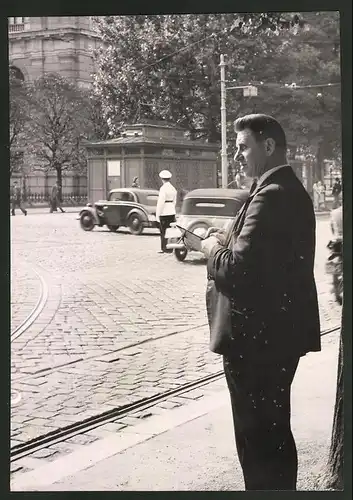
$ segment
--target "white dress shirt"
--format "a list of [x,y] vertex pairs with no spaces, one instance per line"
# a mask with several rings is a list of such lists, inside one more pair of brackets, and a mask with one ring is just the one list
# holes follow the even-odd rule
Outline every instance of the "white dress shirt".
[[156,211],[156,218],[159,223],[160,220],[160,216],[167,216],[176,214],[176,210],[177,192],[173,185],[169,181],[164,183],[160,189],[159,194]]

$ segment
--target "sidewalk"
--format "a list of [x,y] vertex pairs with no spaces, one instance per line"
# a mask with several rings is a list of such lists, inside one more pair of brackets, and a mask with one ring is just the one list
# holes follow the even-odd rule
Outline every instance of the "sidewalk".
[[[228,391],[224,379],[209,385],[210,390],[204,397],[185,406],[148,418],[145,422],[88,445],[81,449],[32,471],[15,477],[11,486],[11,491],[98,491],[120,491],[230,491],[243,490],[243,480],[235,449]],[[292,426],[297,444],[299,460],[298,490],[311,490],[315,488],[315,477],[326,461],[330,441],[335,397],[338,349],[338,337],[327,336],[323,342],[322,352],[309,354],[301,360],[293,385],[292,406]]]
[[[33,214],[34,215],[47,214],[51,213],[49,211],[49,206],[43,206],[39,207],[26,207],[28,214],[29,215]],[[79,213],[84,207],[67,206],[63,206],[64,211],[68,213]],[[19,210],[18,208],[16,211],[16,215],[22,215]],[[60,213],[59,209],[58,212],[53,212],[53,214],[60,214]]]

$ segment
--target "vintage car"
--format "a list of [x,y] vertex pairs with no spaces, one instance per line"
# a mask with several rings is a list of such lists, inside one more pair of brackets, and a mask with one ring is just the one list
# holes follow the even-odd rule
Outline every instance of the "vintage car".
[[157,190],[133,188],[121,188],[111,190],[107,200],[99,200],[93,204],[89,203],[79,214],[79,219],[81,228],[86,231],[91,231],[96,225],[101,227],[105,225],[113,232],[117,231],[120,226],[128,227],[133,235],[139,235],[143,232],[144,228],[158,228],[159,226],[156,220],[156,207],[159,193]]
[[197,189],[189,192],[185,197],[183,201],[180,214],[177,218],[177,222],[172,224],[166,231],[167,245],[167,249],[174,250],[175,257],[180,261],[184,261],[189,251],[200,251],[200,239],[205,237],[209,228],[214,227],[226,230],[238,211],[244,203],[249,195],[249,191],[244,189],[209,188],[207,189]]

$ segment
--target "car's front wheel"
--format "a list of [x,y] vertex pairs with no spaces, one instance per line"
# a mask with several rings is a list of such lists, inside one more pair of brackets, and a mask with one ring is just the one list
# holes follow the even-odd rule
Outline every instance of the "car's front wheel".
[[128,222],[128,226],[130,230],[131,233],[135,235],[140,235],[143,231],[143,223],[141,219],[137,214],[134,214],[129,217]]
[[185,259],[187,255],[188,251],[185,247],[185,249],[176,249],[174,250],[175,256],[177,259],[177,260],[181,262],[185,260]]
[[87,212],[83,212],[80,216],[80,224],[81,228],[85,231],[92,231],[95,225],[95,222],[93,214],[91,212],[85,211]]
[[116,232],[118,230],[119,226],[117,225],[107,225],[108,229],[112,232]]

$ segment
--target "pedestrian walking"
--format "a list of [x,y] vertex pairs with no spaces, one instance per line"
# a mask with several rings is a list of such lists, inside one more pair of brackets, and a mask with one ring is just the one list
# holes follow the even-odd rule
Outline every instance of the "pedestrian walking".
[[324,210],[325,208],[325,187],[322,182],[321,180],[320,180],[313,184],[313,189],[314,207],[315,211]]
[[134,177],[133,180],[131,187],[136,188],[140,188],[139,181],[138,177]]
[[176,190],[170,181],[172,174],[167,170],[162,170],[159,175],[163,184],[160,189],[159,194],[156,211],[156,219],[160,226],[161,249],[158,253],[172,253],[172,250],[167,250],[166,245],[167,241],[165,237],[166,230],[170,225],[171,222],[175,222],[177,194]]
[[340,205],[340,197],[342,190],[342,185],[340,180],[337,176],[335,179],[335,182],[332,188],[332,195],[334,199],[332,208],[335,209],[339,207]]
[[326,192],[325,185],[321,182],[323,181],[318,181],[318,185],[319,201],[319,210],[325,210],[326,206]]
[[13,185],[11,189],[11,215],[15,217],[15,210],[16,208],[20,208],[20,209],[25,216],[27,216],[27,210],[23,208],[22,204],[22,200],[21,189],[17,181],[14,181]]
[[317,211],[319,210],[319,199],[320,191],[318,183],[316,183],[318,182],[314,183],[312,188],[313,192],[313,196],[314,210]]
[[224,370],[230,394],[237,451],[244,477],[246,490],[295,490],[297,478],[297,451],[290,424],[290,399],[291,385],[301,356],[311,351],[321,351],[317,292],[314,277],[315,233],[315,216],[311,199],[286,159],[286,136],[281,126],[273,117],[254,113],[238,119],[235,124],[237,150],[235,158],[241,162],[248,176],[254,179],[249,198],[238,213],[226,236],[215,232],[202,242],[202,250],[208,259],[207,268],[208,281],[206,299],[211,338],[210,350],[223,356]]
[[53,211],[57,211],[58,207],[63,214],[65,212],[61,205],[61,187],[58,182],[59,181],[56,181],[52,188],[50,199],[50,213],[53,213]]

